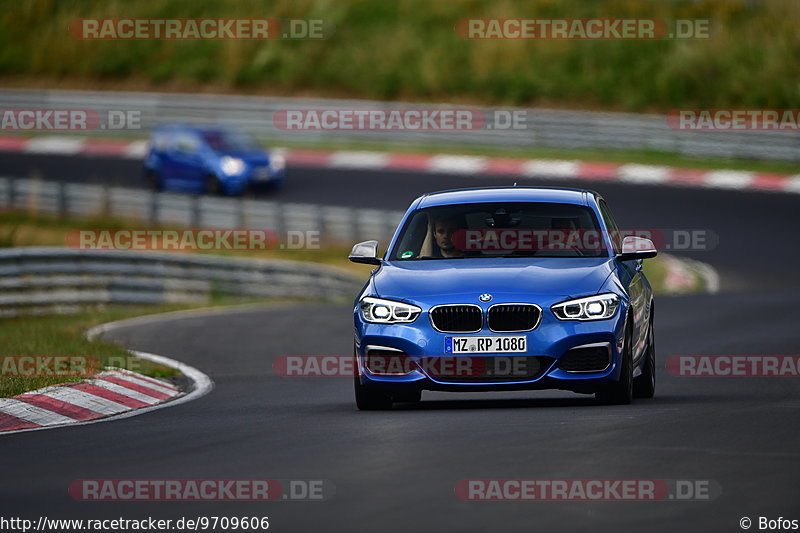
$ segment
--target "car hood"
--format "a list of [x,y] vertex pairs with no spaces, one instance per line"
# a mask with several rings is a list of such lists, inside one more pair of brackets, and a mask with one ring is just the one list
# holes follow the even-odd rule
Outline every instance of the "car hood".
[[445,301],[477,303],[479,294],[488,293],[493,296],[492,303],[517,301],[528,296],[539,296],[549,300],[597,293],[614,269],[614,259],[605,258],[517,258],[429,260],[385,263],[373,277],[373,286],[378,296],[422,303],[441,303]]
[[243,160],[250,165],[265,165],[269,164],[269,157],[267,152],[259,150],[254,151],[231,151],[217,152],[220,157],[227,156],[235,157]]

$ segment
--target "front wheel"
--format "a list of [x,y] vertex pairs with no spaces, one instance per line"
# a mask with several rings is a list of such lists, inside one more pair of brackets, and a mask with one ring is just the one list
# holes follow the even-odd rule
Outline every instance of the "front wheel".
[[619,405],[630,404],[633,397],[633,375],[631,346],[632,336],[630,327],[626,327],[626,331],[621,354],[621,367],[619,380],[600,391],[596,392],[596,397],[601,403]]
[[356,404],[359,410],[386,410],[392,408],[392,401],[391,397],[387,395],[364,386],[360,381],[359,376],[355,376],[354,380],[355,396]]
[[421,401],[422,395],[422,390],[417,390],[396,395],[392,397],[393,402],[410,403],[417,403]]
[[219,179],[214,174],[209,174],[205,180],[205,192],[210,195],[219,196],[223,194],[222,186]]
[[646,358],[643,369],[642,374],[638,377],[634,379],[633,388],[633,394],[635,398],[651,398],[654,396],[655,388],[656,363],[655,358],[655,344],[653,323],[651,319],[648,330],[648,345],[645,356]]
[[164,190],[163,182],[157,173],[153,170],[147,170],[145,173],[145,181],[148,186],[154,191],[159,192]]

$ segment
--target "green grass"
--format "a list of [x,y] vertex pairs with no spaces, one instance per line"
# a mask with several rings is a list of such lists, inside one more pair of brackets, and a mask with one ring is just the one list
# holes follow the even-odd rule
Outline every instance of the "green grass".
[[656,293],[661,293],[665,292],[665,282],[667,274],[667,268],[665,262],[657,257],[656,258],[650,259],[644,261],[642,270]]
[[[108,365],[125,368],[153,377],[169,377],[178,373],[174,369],[135,357],[119,346],[106,341],[85,339],[84,333],[89,327],[102,323],[139,315],[156,310],[165,311],[179,309],[179,306],[168,306],[150,307],[137,306],[133,307],[112,307],[102,310],[87,311],[72,315],[8,318],[0,320],[0,336],[3,340],[3,354],[0,358],[0,364],[11,364],[4,360],[10,356],[74,356],[95,358],[99,364],[96,368],[91,362],[86,365],[90,372]],[[9,397],[23,392],[61,383],[79,381],[81,377],[48,376],[30,377],[15,375],[2,375],[0,379],[0,397]]]
[[[136,0],[41,0],[33,1],[3,0],[0,30],[0,74],[5,86],[34,86],[232,92],[259,94],[345,96],[370,98],[546,106],[637,111],[665,111],[676,108],[794,108],[800,100],[797,66],[800,62],[796,30],[800,4],[794,0],[675,0],[656,2],[641,0],[544,0],[524,3],[512,0],[412,0],[385,2],[378,0],[240,0],[236,2]],[[199,18],[320,18],[337,27],[335,33],[327,40],[117,41],[80,41],[67,34],[68,24],[76,18]],[[647,41],[508,40],[464,41],[457,36],[453,27],[459,19],[472,17],[501,18],[710,18],[710,39]]]

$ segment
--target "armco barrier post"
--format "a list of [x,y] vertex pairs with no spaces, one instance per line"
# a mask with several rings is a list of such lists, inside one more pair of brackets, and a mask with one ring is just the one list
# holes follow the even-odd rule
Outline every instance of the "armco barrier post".
[[200,195],[192,195],[190,200],[191,218],[190,217],[191,222],[190,223],[192,227],[196,228],[200,227],[201,221],[201,214]]
[[237,198],[236,221],[236,226],[239,228],[243,228],[247,227],[247,220],[246,213],[247,201],[244,196]]
[[318,206],[316,210],[316,219],[318,234],[321,240],[328,240],[325,216],[325,206]]
[[284,238],[286,234],[287,227],[285,218],[286,216],[286,212],[282,204],[278,202],[271,202],[271,206],[275,212],[276,230],[280,238]]
[[356,209],[349,209],[350,226],[352,229],[352,236],[351,241],[355,243],[360,241],[361,233],[361,227],[359,213]]
[[153,226],[157,225],[159,222],[159,194],[155,190],[151,190],[149,193],[148,223]]
[[196,196],[180,196],[181,201],[170,208],[162,193],[153,190],[145,191],[111,187],[108,183],[98,184],[91,183],[83,184],[8,177],[0,179],[0,192],[6,193],[6,199],[0,201],[4,208],[25,208],[31,212],[52,211],[62,217],[71,215],[112,217],[117,212],[135,213],[141,222],[157,227],[166,213],[173,220],[187,220],[195,229],[213,220],[222,212],[233,217],[233,221],[224,223],[244,228],[264,219],[271,220],[272,226],[268,228],[284,239],[290,230],[317,230],[322,241],[348,239],[352,243],[379,236],[390,237],[394,230],[394,224],[402,213],[391,211],[365,210],[349,207],[336,207],[308,204],[284,204],[273,200],[261,201],[248,198],[216,198],[207,202]]
[[7,206],[10,210],[14,208],[16,203],[15,192],[16,194],[16,183],[17,179],[14,177],[7,177],[8,191]]
[[57,209],[58,217],[62,219],[66,218],[68,211],[68,206],[67,185],[65,181],[60,181],[57,186],[58,196],[57,203],[58,201],[58,207]]
[[111,189],[109,183],[103,183],[102,188],[102,217],[107,218],[111,216],[112,210],[112,206]]

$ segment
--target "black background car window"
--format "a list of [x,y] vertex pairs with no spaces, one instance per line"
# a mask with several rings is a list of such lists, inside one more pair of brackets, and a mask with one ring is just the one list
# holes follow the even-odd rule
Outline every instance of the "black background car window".
[[189,133],[178,133],[173,140],[173,147],[176,151],[186,153],[197,153],[200,148],[200,141],[196,136]]

